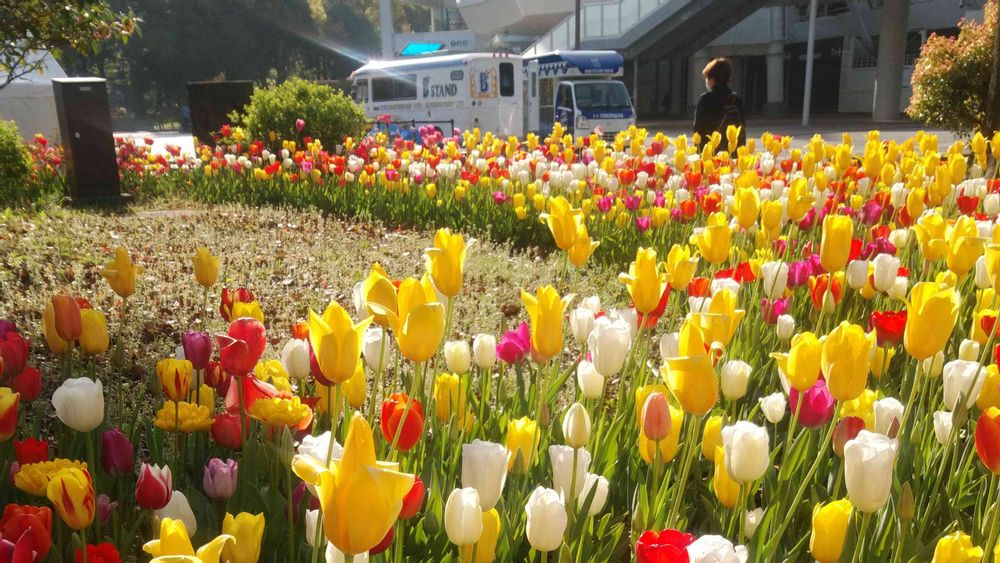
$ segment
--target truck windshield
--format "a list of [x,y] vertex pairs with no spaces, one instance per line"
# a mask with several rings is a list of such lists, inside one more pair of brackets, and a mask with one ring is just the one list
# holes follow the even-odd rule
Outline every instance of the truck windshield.
[[624,84],[617,81],[581,83],[575,84],[576,100],[577,108],[582,111],[626,111],[631,110],[630,98]]

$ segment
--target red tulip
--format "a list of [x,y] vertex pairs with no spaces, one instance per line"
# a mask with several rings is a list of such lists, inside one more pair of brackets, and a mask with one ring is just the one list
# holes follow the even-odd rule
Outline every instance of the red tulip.
[[233,320],[231,317],[233,304],[236,302],[249,303],[253,302],[255,298],[254,294],[249,290],[245,288],[239,288],[233,291],[225,287],[222,291],[220,307],[219,310],[220,314],[226,322]]
[[639,538],[635,547],[637,563],[687,563],[689,559],[686,549],[695,539],[693,535],[672,529],[668,529],[660,532],[650,530],[644,532]]
[[135,496],[137,504],[143,509],[158,510],[167,505],[172,495],[172,476],[168,465],[162,468],[143,463],[135,489]]
[[975,444],[978,455],[983,464],[991,471],[996,474],[1000,474],[1000,410],[996,407],[990,407],[978,419],[975,431]]
[[834,430],[832,438],[834,452],[838,457],[843,458],[845,443],[853,439],[865,428],[865,423],[862,418],[854,416],[846,416],[839,421]]
[[22,372],[25,368],[30,349],[28,340],[24,338],[15,329],[9,328],[6,333],[0,331],[0,366],[2,366],[2,370],[0,370],[0,380],[7,378],[12,378]]
[[671,292],[671,286],[668,284],[663,292],[656,308],[647,314],[637,312],[637,318],[638,326],[642,328],[653,329],[664,312],[668,303],[668,299]]
[[[98,544],[87,544],[86,548],[87,552],[87,563],[121,563],[121,557],[116,547],[113,543],[105,542]],[[76,548],[75,555],[76,563],[82,563],[84,560],[82,550]]]
[[[258,379],[252,374],[232,378],[225,400],[226,411],[237,416],[240,412],[241,400],[244,412],[248,412],[254,403],[259,399],[276,397],[280,394],[274,386]],[[242,398],[240,389],[242,386]]]
[[48,461],[49,459],[49,442],[30,437],[23,441],[14,440],[13,443],[17,462],[22,466],[27,464]]
[[20,397],[26,404],[37,400],[40,395],[42,385],[40,371],[33,367],[28,366],[17,376],[11,379],[10,383],[13,390],[21,395]]
[[230,379],[229,374],[224,371],[218,361],[209,361],[205,369],[204,376],[204,383],[217,391],[221,395],[225,395],[228,390]]
[[242,447],[242,436],[240,430],[240,415],[227,414],[216,415],[211,428],[211,434],[214,441],[219,445],[225,448],[234,450]]
[[[52,512],[50,508],[26,505],[8,504],[4,509],[0,522],[0,536],[15,543],[15,554],[22,541],[30,545],[29,553],[35,551],[37,560],[44,559],[51,547],[52,541]],[[25,561],[33,561],[29,556]]]
[[4,388],[0,388],[3,392],[0,396],[0,442],[4,442],[11,439],[17,428],[18,418],[19,396],[17,393],[13,393],[8,389]]
[[253,318],[241,318],[233,321],[230,325],[227,335],[221,335],[217,337],[220,350],[220,362],[222,369],[231,375],[240,376],[250,373],[254,368],[262,354],[266,345],[265,329],[262,323]]
[[869,328],[876,331],[878,345],[881,346],[898,344],[902,339],[906,323],[907,315],[907,309],[897,311],[875,311],[870,315],[869,322]]
[[[830,274],[821,274],[817,276],[811,276],[808,281],[808,286],[811,299],[815,308],[818,310],[822,309],[830,278]],[[835,304],[840,302],[843,294],[843,288],[840,281],[835,276],[829,291]]]
[[[395,393],[385,400],[382,406],[381,417],[381,429],[384,439],[391,444],[395,441],[397,449],[402,452],[408,451],[416,445],[423,432],[424,414],[420,400],[410,399],[405,393]],[[403,415],[407,408],[407,403],[412,400],[412,404],[406,414],[405,423],[403,419]],[[401,421],[404,426],[400,431]]]
[[394,528],[390,527],[384,538],[375,546],[369,550],[369,555],[371,556],[379,554],[387,550],[390,545],[391,545],[394,538]]
[[419,513],[423,505],[426,494],[426,488],[419,476],[415,476],[414,483],[408,493],[403,497],[401,510],[398,519],[408,519]]

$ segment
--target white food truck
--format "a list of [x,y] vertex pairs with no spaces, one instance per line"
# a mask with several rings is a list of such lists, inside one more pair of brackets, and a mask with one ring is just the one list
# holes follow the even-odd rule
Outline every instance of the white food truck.
[[463,130],[477,127],[495,134],[522,136],[528,132],[548,133],[557,120],[569,130],[582,134],[599,128],[607,138],[635,123],[634,113],[627,90],[620,80],[623,64],[622,56],[612,51],[557,51],[525,58],[518,55],[495,53],[462,53],[370,62],[352,73],[354,99],[364,106],[366,115],[373,120],[385,119],[394,123],[433,126],[450,136],[452,127]]

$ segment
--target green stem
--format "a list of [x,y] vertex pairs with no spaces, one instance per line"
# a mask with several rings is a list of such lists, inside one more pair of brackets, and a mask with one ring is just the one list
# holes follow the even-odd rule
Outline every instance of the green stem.
[[701,417],[692,417],[692,419],[688,424],[684,455],[681,471],[678,477],[666,523],[667,527],[676,527],[676,523],[675,519],[677,518],[692,463],[695,442],[700,425]]
[[851,559],[854,562],[860,561],[864,546],[867,532],[870,523],[871,513],[863,513],[859,531],[857,536],[854,553]]

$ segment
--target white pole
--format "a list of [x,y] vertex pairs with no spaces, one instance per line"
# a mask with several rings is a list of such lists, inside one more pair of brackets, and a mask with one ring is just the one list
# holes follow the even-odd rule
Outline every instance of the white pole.
[[638,88],[639,82],[638,78],[639,70],[639,58],[637,54],[633,61],[633,98],[632,102],[635,109],[635,113],[638,114]]
[[394,55],[394,49],[393,42],[394,36],[392,6],[392,0],[379,0],[380,31],[381,41],[381,54],[383,59],[388,60],[392,59]]
[[813,73],[815,50],[815,28],[817,13],[817,8],[818,0],[810,0],[810,6],[806,60],[805,80],[803,106],[802,125],[809,126]]

